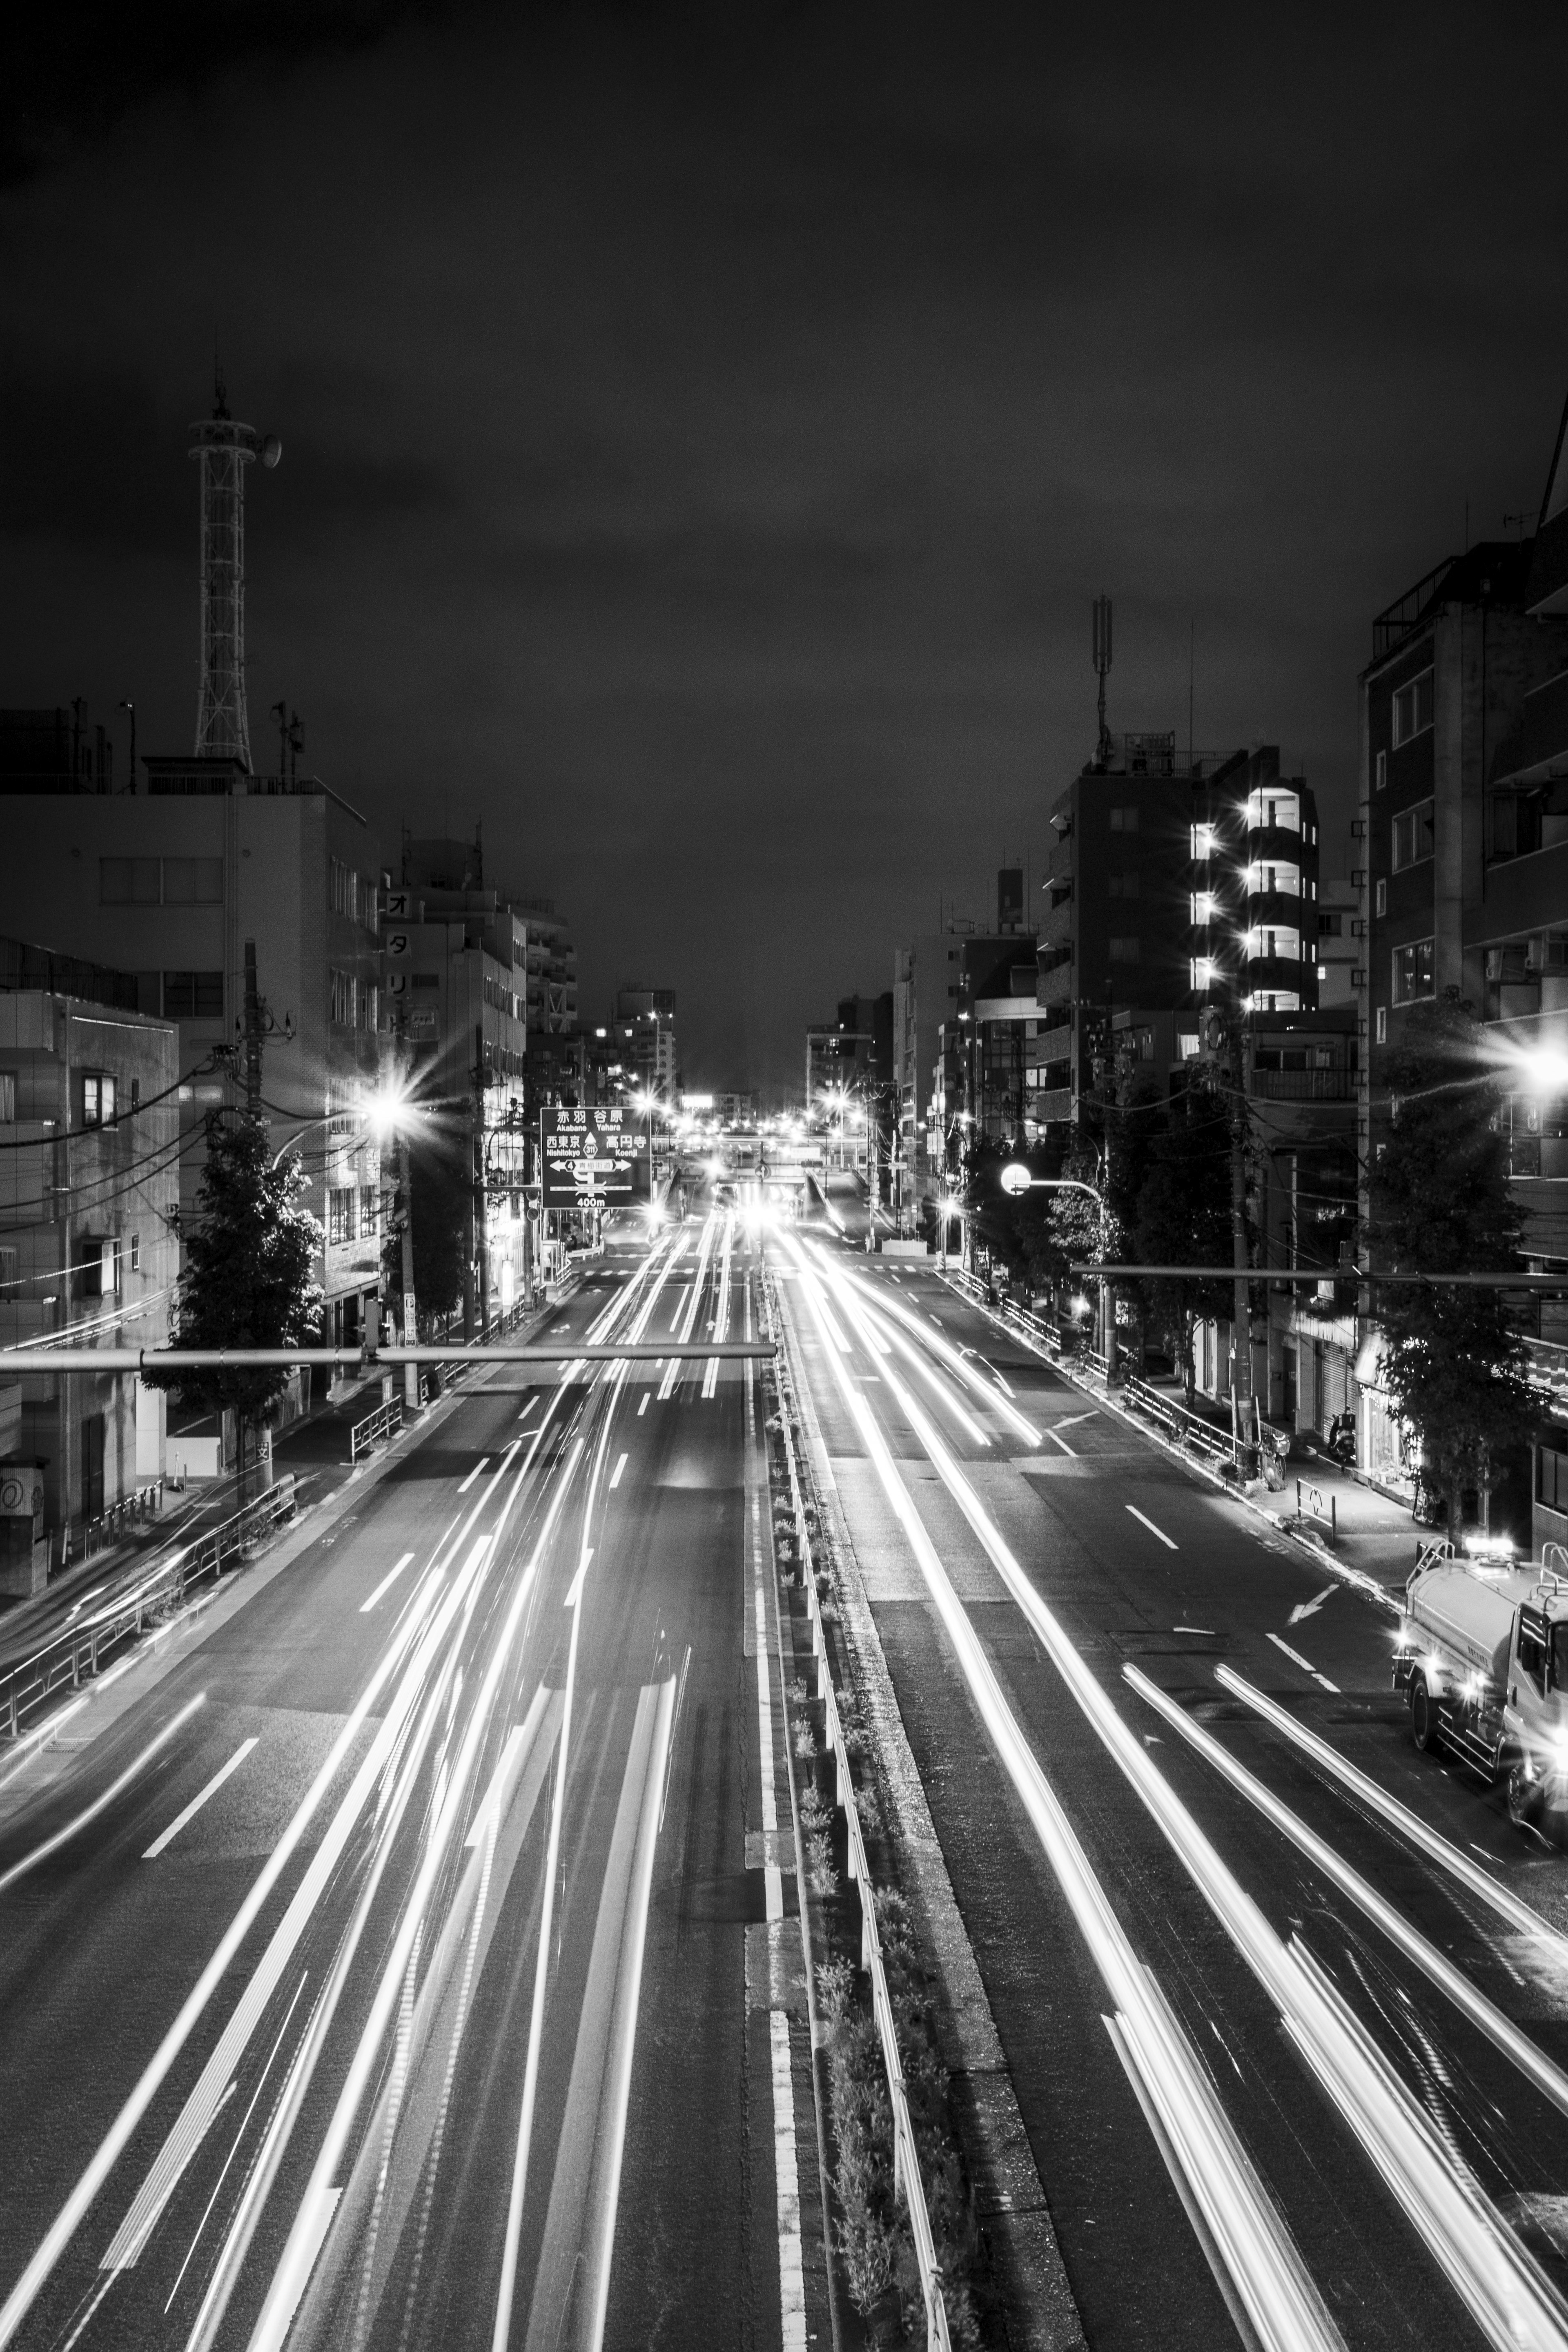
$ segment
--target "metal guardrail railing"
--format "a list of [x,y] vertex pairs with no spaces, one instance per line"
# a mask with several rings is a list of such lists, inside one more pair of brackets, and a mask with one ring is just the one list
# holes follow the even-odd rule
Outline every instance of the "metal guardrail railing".
[[84,1558],[116,1542],[130,1525],[155,1517],[162,1507],[166,1481],[162,1477],[139,1488],[85,1523],[77,1557]]
[[[896,2025],[876,1916],[870,1873],[822,1624],[804,1501],[791,1429],[794,1398],[782,1348],[775,1359],[784,1448],[811,1634],[816,1697],[825,1705],[825,1748],[835,1759],[835,1801],[846,1816],[848,1877],[858,1888],[861,1926],[861,1966],[868,1977],[893,2124],[895,2196],[902,2193],[907,2208],[926,2318],[926,2352],[952,2352],[933,2237],[910,2110]],[[782,1326],[775,1297],[769,1296],[770,1319],[775,1335]]]
[[189,1587],[246,1556],[260,1535],[296,1512],[295,1479],[289,1473],[253,1503],[136,1578],[71,1627],[43,1643],[36,1653],[0,1674],[0,1738],[18,1738],[29,1719],[63,1686],[79,1687],[84,1675],[96,1675],[105,1654],[142,1632],[150,1621],[179,1605]]
[[352,1426],[350,1433],[351,1448],[351,1465],[357,1464],[361,1454],[370,1452],[376,1445],[387,1442],[403,1426],[403,1402],[395,1395]]
[[1175,1402],[1134,1374],[1120,1384],[1120,1400],[1156,1423],[1173,1444],[1215,1462],[1226,1461],[1243,1475],[1255,1474],[1259,1450],[1257,1445],[1241,1440]]

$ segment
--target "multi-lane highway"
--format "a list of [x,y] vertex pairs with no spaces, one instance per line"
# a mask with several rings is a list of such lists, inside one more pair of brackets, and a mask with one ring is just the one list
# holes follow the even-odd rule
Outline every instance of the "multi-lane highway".
[[[771,1837],[789,1816],[780,1704],[753,1637],[769,1540],[754,1365],[703,1360],[565,1367],[560,1378],[484,1373],[194,1627],[144,1658],[67,1730],[80,1748],[0,1779],[0,2067],[7,2128],[0,2183],[0,2342],[33,2346],[801,2345],[825,2328],[805,2004],[777,1992],[800,1935]],[[755,1270],[735,1219],[704,1212],[679,1228],[614,1247],[558,1318],[551,1338],[743,1338],[755,1329]]]
[[[1088,2339],[1093,2347],[1275,2345],[1560,2345],[1568,2337],[1568,1912],[1562,1855],[1521,1842],[1497,1795],[1415,1753],[1388,1676],[1393,1620],[1038,1359],[930,1272],[859,1254],[844,1202],[837,1225],[784,1240],[779,1286],[850,1589],[881,1658],[1032,2147],[1044,2199]],[[960,2076],[967,2062],[963,2020],[951,2028]]]

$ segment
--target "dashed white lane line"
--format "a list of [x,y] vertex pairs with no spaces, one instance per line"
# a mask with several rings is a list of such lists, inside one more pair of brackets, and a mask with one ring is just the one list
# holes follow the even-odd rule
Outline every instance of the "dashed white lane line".
[[609,1488],[612,1490],[618,1486],[629,1457],[626,1453],[622,1453],[616,1463],[608,1483]]
[[1267,1638],[1298,1666],[1328,1691],[1338,1694],[1339,1686],[1315,1668],[1308,1660],[1274,1633],[1268,1633]]
[[415,1557],[413,1551],[405,1551],[362,1604],[360,1613],[369,1613],[384,1595],[395,1580]]
[[1169,1549],[1175,1549],[1179,1548],[1175,1541],[1167,1535],[1133,1505],[1128,1503],[1125,1507],[1132,1516]]
[[156,1859],[235,1771],[258,1743],[258,1737],[253,1736],[243,1741],[236,1751],[144,1853],[142,1859]]
[[645,1391],[637,1410],[637,1417],[641,1417],[646,1413],[649,1400],[649,1394]]
[[460,1485],[458,1490],[458,1494],[465,1494],[476,1481],[488,1465],[489,1457],[481,1457],[473,1469]]

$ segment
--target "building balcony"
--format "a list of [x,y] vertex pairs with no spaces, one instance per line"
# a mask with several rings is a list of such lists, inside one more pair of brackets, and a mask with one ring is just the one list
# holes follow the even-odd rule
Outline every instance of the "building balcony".
[[1248,896],[1246,904],[1246,921],[1249,929],[1302,930],[1316,929],[1316,902],[1297,892],[1276,888],[1272,890],[1260,890]]
[[1276,824],[1249,827],[1247,836],[1247,858],[1249,865],[1276,865],[1300,866],[1309,861],[1302,834],[1295,828]]
[[1250,957],[1244,967],[1244,984],[1247,993],[1254,998],[1288,993],[1296,995],[1302,1009],[1312,1009],[1316,1003],[1316,963],[1298,958],[1275,955]]
[[1069,1086],[1050,1089],[1041,1088],[1026,1092],[1025,1101],[1025,1119],[1039,1126],[1068,1123],[1072,1117],[1074,1099],[1073,1088]]
[[1250,1091],[1260,1099],[1286,1102],[1352,1102],[1356,1097],[1357,1075],[1345,1068],[1296,1070],[1254,1070]]
[[1532,1384],[1558,1400],[1568,1401],[1568,1346],[1524,1335],[1515,1334],[1521,1341],[1527,1355],[1527,1376]]

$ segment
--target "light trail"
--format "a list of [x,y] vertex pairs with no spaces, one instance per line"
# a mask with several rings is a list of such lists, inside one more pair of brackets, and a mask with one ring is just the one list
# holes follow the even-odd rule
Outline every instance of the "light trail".
[[[898,1320],[950,1362],[952,1370],[971,1391],[1006,1419],[1037,1450],[1042,1441],[1040,1432],[1020,1413],[1010,1399],[985,1382],[975,1370],[966,1356],[947,1339],[934,1315],[931,1319],[936,1326],[935,1338],[914,1313],[900,1302],[884,1296],[871,1300],[884,1314]],[[853,1288],[858,1298],[869,1289],[858,1276],[853,1279]],[[834,1266],[834,1275],[843,1280],[839,1269]],[[825,1271],[829,1261],[822,1260]]]
[[[1026,1810],[1116,2010],[1118,2027],[1133,2056],[1141,2095],[1154,2106],[1176,2187],[1203,2216],[1201,2239],[1228,2300],[1236,2298],[1265,2352],[1342,2352],[1342,2339],[1283,2221],[1151,1973],[1142,1965],[999,1685],[863,1395],[833,1355],[829,1356],[842,1399],[856,1422],[885,1494],[909,1540],[996,1753]],[[825,1302],[811,1264],[797,1251],[801,1289],[820,1324]]]
[[872,1316],[880,1318],[886,1329],[878,1334],[889,1343],[879,1348],[879,1354],[887,1354],[890,1348],[897,1350],[922,1378],[949,1413],[958,1422],[972,1441],[990,1449],[992,1438],[968,1412],[948,1383],[898,1327],[892,1317],[882,1314],[882,1301],[870,1293],[864,1303]]
[[1268,1722],[1373,1811],[1386,1826],[1399,1832],[1516,1929],[1552,1948],[1559,1958],[1568,1964],[1568,1939],[1538,1913],[1478,1867],[1461,1851],[1317,1736],[1227,1666],[1216,1667],[1216,1680]]
[[[1431,2120],[1401,2083],[1326,1975],[1298,1937],[1287,1948],[1241,1887],[1127,1726],[1017,1562],[985,1509],[913,1398],[889,1376],[907,1418],[1080,1707],[1172,1846],[1241,1956],[1275,2003],[1288,2032],[1483,2333],[1499,2347],[1556,2352],[1568,2341],[1563,2309],[1543,2272],[1434,2130]],[[895,1481],[910,1517],[917,1517],[901,1482]]]
[[74,1838],[111,1804],[168,1744],[187,1721],[205,1705],[205,1694],[202,1692],[185,1705],[97,1799],[0,1875],[1,1894]]
[[1200,1755],[1303,1853],[1363,1913],[1562,2113],[1568,2116],[1568,2076],[1366,1881],[1178,1704],[1130,1662],[1122,1667],[1125,1679]]

